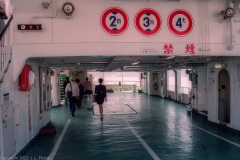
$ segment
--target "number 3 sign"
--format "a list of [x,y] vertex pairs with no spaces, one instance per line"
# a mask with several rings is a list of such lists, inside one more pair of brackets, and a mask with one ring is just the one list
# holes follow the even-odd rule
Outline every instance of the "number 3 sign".
[[175,10],[169,15],[168,20],[168,26],[170,30],[174,35],[182,37],[187,35],[192,31],[193,27],[194,24],[193,19],[190,13],[184,10]]
[[161,18],[157,11],[156,11],[152,9],[144,9],[140,11],[139,11],[136,16],[135,19],[135,24],[136,28],[141,34],[146,36],[150,36],[154,35],[158,33],[161,27]]

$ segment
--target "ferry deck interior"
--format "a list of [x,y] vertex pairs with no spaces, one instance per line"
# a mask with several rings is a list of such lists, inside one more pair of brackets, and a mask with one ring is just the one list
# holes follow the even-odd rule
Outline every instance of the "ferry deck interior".
[[[0,76],[0,146],[0,159],[31,160],[121,160],[125,159],[134,160],[233,160],[240,159],[240,124],[239,120],[240,110],[239,102],[240,90],[240,15],[239,0],[90,0],[43,0],[39,1],[25,0],[0,0],[0,51],[1,55]],[[75,115],[73,116],[64,88],[65,77],[73,77],[74,81],[79,78],[81,85],[88,78],[92,85],[93,94],[84,96],[80,105],[75,105]],[[98,104],[93,100],[95,88],[99,83],[99,78],[103,78],[103,83],[106,87],[107,100],[103,104],[103,118],[101,118]]]

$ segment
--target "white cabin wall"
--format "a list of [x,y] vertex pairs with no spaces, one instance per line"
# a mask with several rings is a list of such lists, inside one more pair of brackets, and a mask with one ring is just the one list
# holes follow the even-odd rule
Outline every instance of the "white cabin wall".
[[163,86],[161,86],[161,83],[163,82],[161,82],[163,78],[163,72],[158,72],[158,96],[162,97],[163,91]]
[[230,87],[231,100],[230,104],[231,106],[230,111],[231,115],[231,119],[230,119],[232,127],[238,130],[240,130],[240,123],[239,119],[240,111],[239,103],[240,91],[240,58],[233,58],[232,61],[229,61],[228,66],[230,62],[232,65],[232,66],[231,70],[232,74],[230,74],[230,79],[231,85],[230,83],[231,89]]
[[[148,86],[148,94],[151,95],[158,95],[159,86],[158,83],[158,73],[154,72],[148,72],[149,77]],[[157,85],[157,89],[155,91],[154,87],[154,83],[155,84]]]
[[146,84],[147,88],[146,86],[147,94],[150,95],[151,93],[150,88],[151,90],[150,85],[150,81],[152,80],[149,80],[153,77],[151,77],[151,73],[149,72],[147,72],[147,83],[146,81],[147,86]]
[[181,98],[180,94],[181,95],[180,91],[181,91],[182,78],[181,80],[182,74],[181,70],[176,70],[175,74],[176,72],[176,82],[175,82],[177,87],[175,88],[177,89],[176,92],[177,98],[176,96],[176,101],[179,102],[180,102]]
[[60,88],[60,75],[59,70],[52,69],[54,70],[51,70],[55,73],[51,76],[51,92],[52,106],[56,106],[60,105],[60,91],[61,93]]
[[217,93],[218,85],[218,71],[214,71],[214,73],[211,73],[211,68],[214,68],[214,64],[208,64],[207,73],[208,92],[208,100],[207,98],[208,104],[208,120],[212,121],[217,123],[217,112],[218,114],[217,105],[217,97],[218,91]]
[[145,72],[142,72],[143,76],[143,79],[141,81],[141,85],[142,91],[143,93],[147,93],[147,77]]
[[[225,69],[229,72],[230,78],[230,87],[231,85],[230,92],[231,96],[230,107],[231,105],[230,112],[230,123],[227,125],[231,128],[239,130],[240,128],[239,118],[240,110],[239,104],[240,88],[240,82],[239,78],[240,72],[240,58],[235,57],[231,59],[224,62],[226,64],[226,68]],[[207,72],[208,80],[208,105],[207,103],[208,111],[208,120],[213,121],[211,122],[219,123],[218,116],[218,76],[221,69],[214,69],[214,62],[213,64],[209,64],[207,68],[208,68]]]
[[[19,115],[19,124],[16,124],[15,128],[16,150],[14,154],[15,155],[19,152],[38,134],[40,129],[47,124],[50,120],[50,113],[49,111],[45,111],[41,114],[40,115],[39,106],[39,83],[38,79],[39,79],[38,67],[33,64],[31,64],[31,65],[36,77],[35,82],[31,90],[29,91],[20,91],[19,88],[19,78],[15,81],[13,81],[13,69],[14,69],[13,65],[11,65],[5,78],[7,81],[5,80],[0,91],[1,96],[2,95],[5,93],[9,93],[9,101],[13,101],[14,103],[14,107],[18,106],[19,108],[18,117]],[[29,130],[29,101],[30,103],[30,108],[31,126],[31,130]],[[5,102],[1,99],[1,103]],[[3,98],[2,96],[0,97]]]
[[208,96],[207,79],[207,66],[200,66],[202,67],[198,67],[198,74],[197,72],[198,76],[198,88],[197,93],[198,91],[197,109],[200,111],[206,111],[208,110],[207,105],[208,107]]

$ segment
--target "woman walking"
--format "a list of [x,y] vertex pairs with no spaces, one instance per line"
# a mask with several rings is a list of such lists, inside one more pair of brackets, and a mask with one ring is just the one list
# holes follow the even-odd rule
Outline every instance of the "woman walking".
[[106,86],[102,84],[103,80],[104,79],[100,78],[99,81],[100,84],[95,87],[95,95],[96,101],[99,106],[99,107],[100,117],[101,115],[100,119],[103,119],[103,106],[104,100],[107,101]]

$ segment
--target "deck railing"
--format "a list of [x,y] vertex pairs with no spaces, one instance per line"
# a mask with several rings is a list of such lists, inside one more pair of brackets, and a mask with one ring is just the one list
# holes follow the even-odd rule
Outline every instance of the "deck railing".
[[4,74],[4,73],[6,70],[8,66],[10,59],[11,61],[12,51],[12,47],[10,39],[11,38],[10,31],[10,24],[13,18],[13,14],[9,19],[7,23],[2,31],[0,35],[0,52],[1,56],[0,59],[1,57],[0,72],[0,79],[2,82]]

